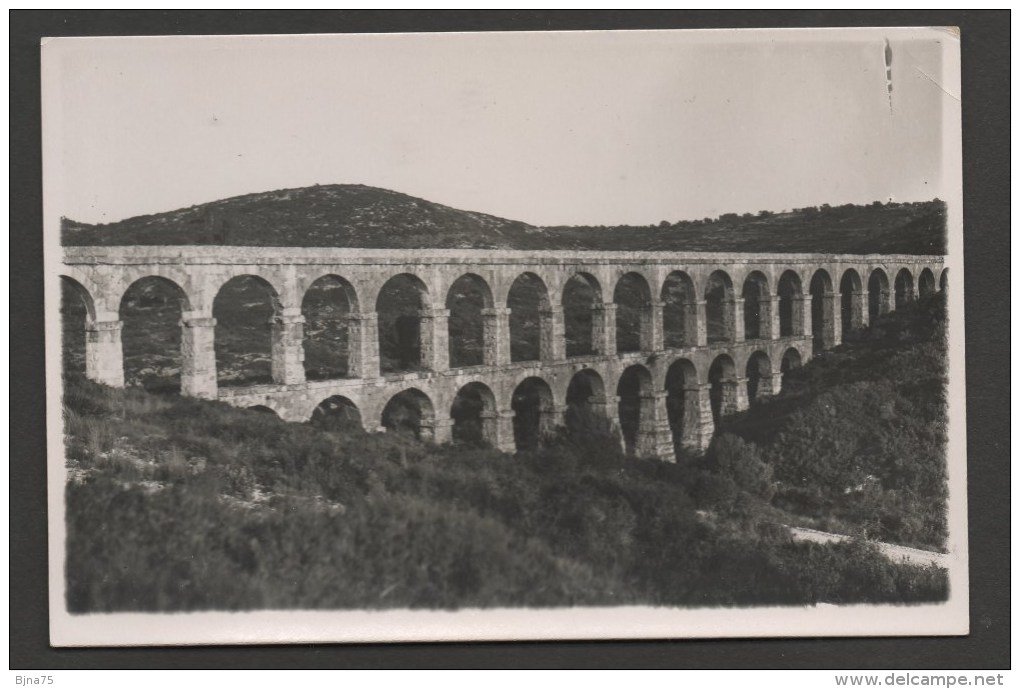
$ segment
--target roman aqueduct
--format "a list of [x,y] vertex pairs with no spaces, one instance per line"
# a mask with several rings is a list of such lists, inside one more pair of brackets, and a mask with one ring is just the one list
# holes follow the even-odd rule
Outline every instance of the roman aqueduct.
[[[863,327],[878,315],[947,286],[942,256],[445,250],[392,250],[210,246],[64,247],[61,277],[81,295],[86,311],[85,368],[88,378],[117,388],[125,384],[121,307],[128,289],[142,279],[172,282],[181,302],[180,383],[183,395],[219,400],[240,407],[270,409],[287,421],[307,421],[324,404],[341,404],[356,410],[366,431],[384,430],[388,407],[397,397],[418,407],[417,434],[424,439],[446,443],[456,435],[455,400],[467,390],[481,403],[477,421],[486,442],[510,452],[564,423],[578,410],[598,416],[621,428],[628,452],[672,460],[675,444],[701,450],[709,444],[719,416],[738,411],[782,389],[784,372],[839,344],[844,334]],[[242,277],[259,281],[272,296],[272,316],[265,328],[271,341],[271,383],[230,387],[218,385],[214,302],[224,285]],[[307,292],[327,279],[344,302],[348,365],[343,378],[306,380],[303,302]],[[380,303],[387,286],[399,278],[419,294],[413,329],[419,359],[412,370],[386,372],[380,367]],[[462,334],[450,326],[450,294],[469,282],[483,300],[477,312],[480,360],[452,367],[451,354]],[[507,305],[524,282],[537,299],[530,324]],[[579,315],[566,294],[579,283],[590,297]],[[581,323],[584,346],[570,351],[568,331]],[[534,346],[517,353],[511,343],[532,339]],[[621,299],[640,295],[623,316]]]

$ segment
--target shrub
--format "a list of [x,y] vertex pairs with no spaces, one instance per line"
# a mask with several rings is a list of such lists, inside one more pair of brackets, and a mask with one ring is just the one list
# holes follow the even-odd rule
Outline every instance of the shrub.
[[719,473],[731,479],[738,488],[767,501],[772,499],[776,489],[773,477],[773,467],[762,460],[762,453],[756,445],[732,434],[724,434],[714,439],[709,452]]
[[693,496],[698,507],[704,509],[710,509],[725,512],[732,507],[739,493],[739,489],[730,477],[719,474],[703,472],[698,476],[694,486]]

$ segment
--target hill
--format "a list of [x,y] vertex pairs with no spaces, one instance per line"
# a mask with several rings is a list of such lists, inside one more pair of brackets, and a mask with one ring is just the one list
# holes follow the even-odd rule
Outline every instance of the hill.
[[65,245],[202,245],[305,246],[379,248],[465,248],[543,250],[630,250],[941,254],[946,252],[946,208],[942,201],[811,207],[780,213],[724,214],[717,218],[671,223],[666,221],[654,226],[538,227],[477,212],[459,210],[389,190],[359,185],[319,185],[310,187],[249,194],[168,212],[135,217],[107,224],[91,225],[63,218],[61,239]]
[[672,224],[664,222],[656,226],[584,227],[556,227],[545,230],[562,242],[598,249],[666,251],[697,251],[838,253],[855,254],[878,253],[897,253],[923,255],[942,255],[946,253],[946,210],[944,202],[936,199],[928,202],[904,203],[810,207],[779,213],[764,211],[757,214],[724,214],[718,217]]
[[102,225],[88,225],[68,220],[64,224],[64,243],[69,245],[178,244],[249,245],[260,246],[329,246],[379,248],[464,247],[495,248],[511,245],[515,236],[534,229],[525,224],[479,213],[458,210],[388,190],[358,185],[331,185],[249,194],[164,213],[136,217]]

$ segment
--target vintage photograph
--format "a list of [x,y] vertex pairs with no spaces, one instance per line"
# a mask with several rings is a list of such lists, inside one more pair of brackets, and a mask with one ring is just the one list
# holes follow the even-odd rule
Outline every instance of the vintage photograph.
[[58,38],[42,42],[49,464],[51,642],[57,646],[274,642],[960,634],[967,633],[966,432],[964,406],[959,36],[952,28],[533,32]]

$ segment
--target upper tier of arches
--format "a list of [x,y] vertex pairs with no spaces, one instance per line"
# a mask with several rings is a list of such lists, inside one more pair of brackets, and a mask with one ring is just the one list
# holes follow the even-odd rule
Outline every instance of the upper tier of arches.
[[942,289],[945,282],[941,260],[921,260],[915,262],[862,260],[851,264],[820,261],[812,264],[794,263],[691,265],[595,265],[582,268],[568,264],[483,267],[451,263],[437,267],[410,265],[390,266],[338,265],[334,266],[255,264],[222,265],[153,263],[123,264],[65,263],[61,276],[74,280],[88,296],[91,314],[101,321],[118,312],[124,294],[139,280],[158,277],[179,289],[184,313],[211,313],[214,300],[224,286],[233,279],[245,276],[259,281],[273,296],[276,309],[299,312],[309,290],[329,280],[341,285],[350,313],[372,312],[388,283],[399,276],[415,284],[421,296],[423,308],[442,308],[466,281],[477,287],[486,308],[507,308],[522,279],[530,279],[539,295],[540,309],[561,308],[572,287],[582,282],[596,305],[611,305],[636,296],[639,305],[695,304],[707,300],[754,302],[787,296],[809,296],[812,280],[824,274],[826,292],[838,294],[845,289],[847,274],[855,276],[851,284],[864,291],[874,275],[881,275],[882,290],[894,286],[901,299],[918,298]]
[[[539,257],[517,263],[412,262],[408,263],[288,264],[276,256],[259,263],[169,261],[69,260],[63,272],[86,305],[88,328],[105,327],[104,341],[117,339],[131,294],[144,282],[165,286],[178,307],[166,317],[181,325],[181,388],[214,397],[217,386],[270,382],[287,384],[474,367],[695,349],[730,343],[813,337],[817,352],[839,344],[841,338],[876,316],[943,288],[946,274],[939,259],[884,257],[834,262],[828,257],[759,261],[678,263],[594,260],[584,263]],[[245,360],[261,367],[254,377],[237,376],[228,369]],[[243,303],[244,315],[219,307],[228,291]],[[215,357],[194,362],[208,351]]]

